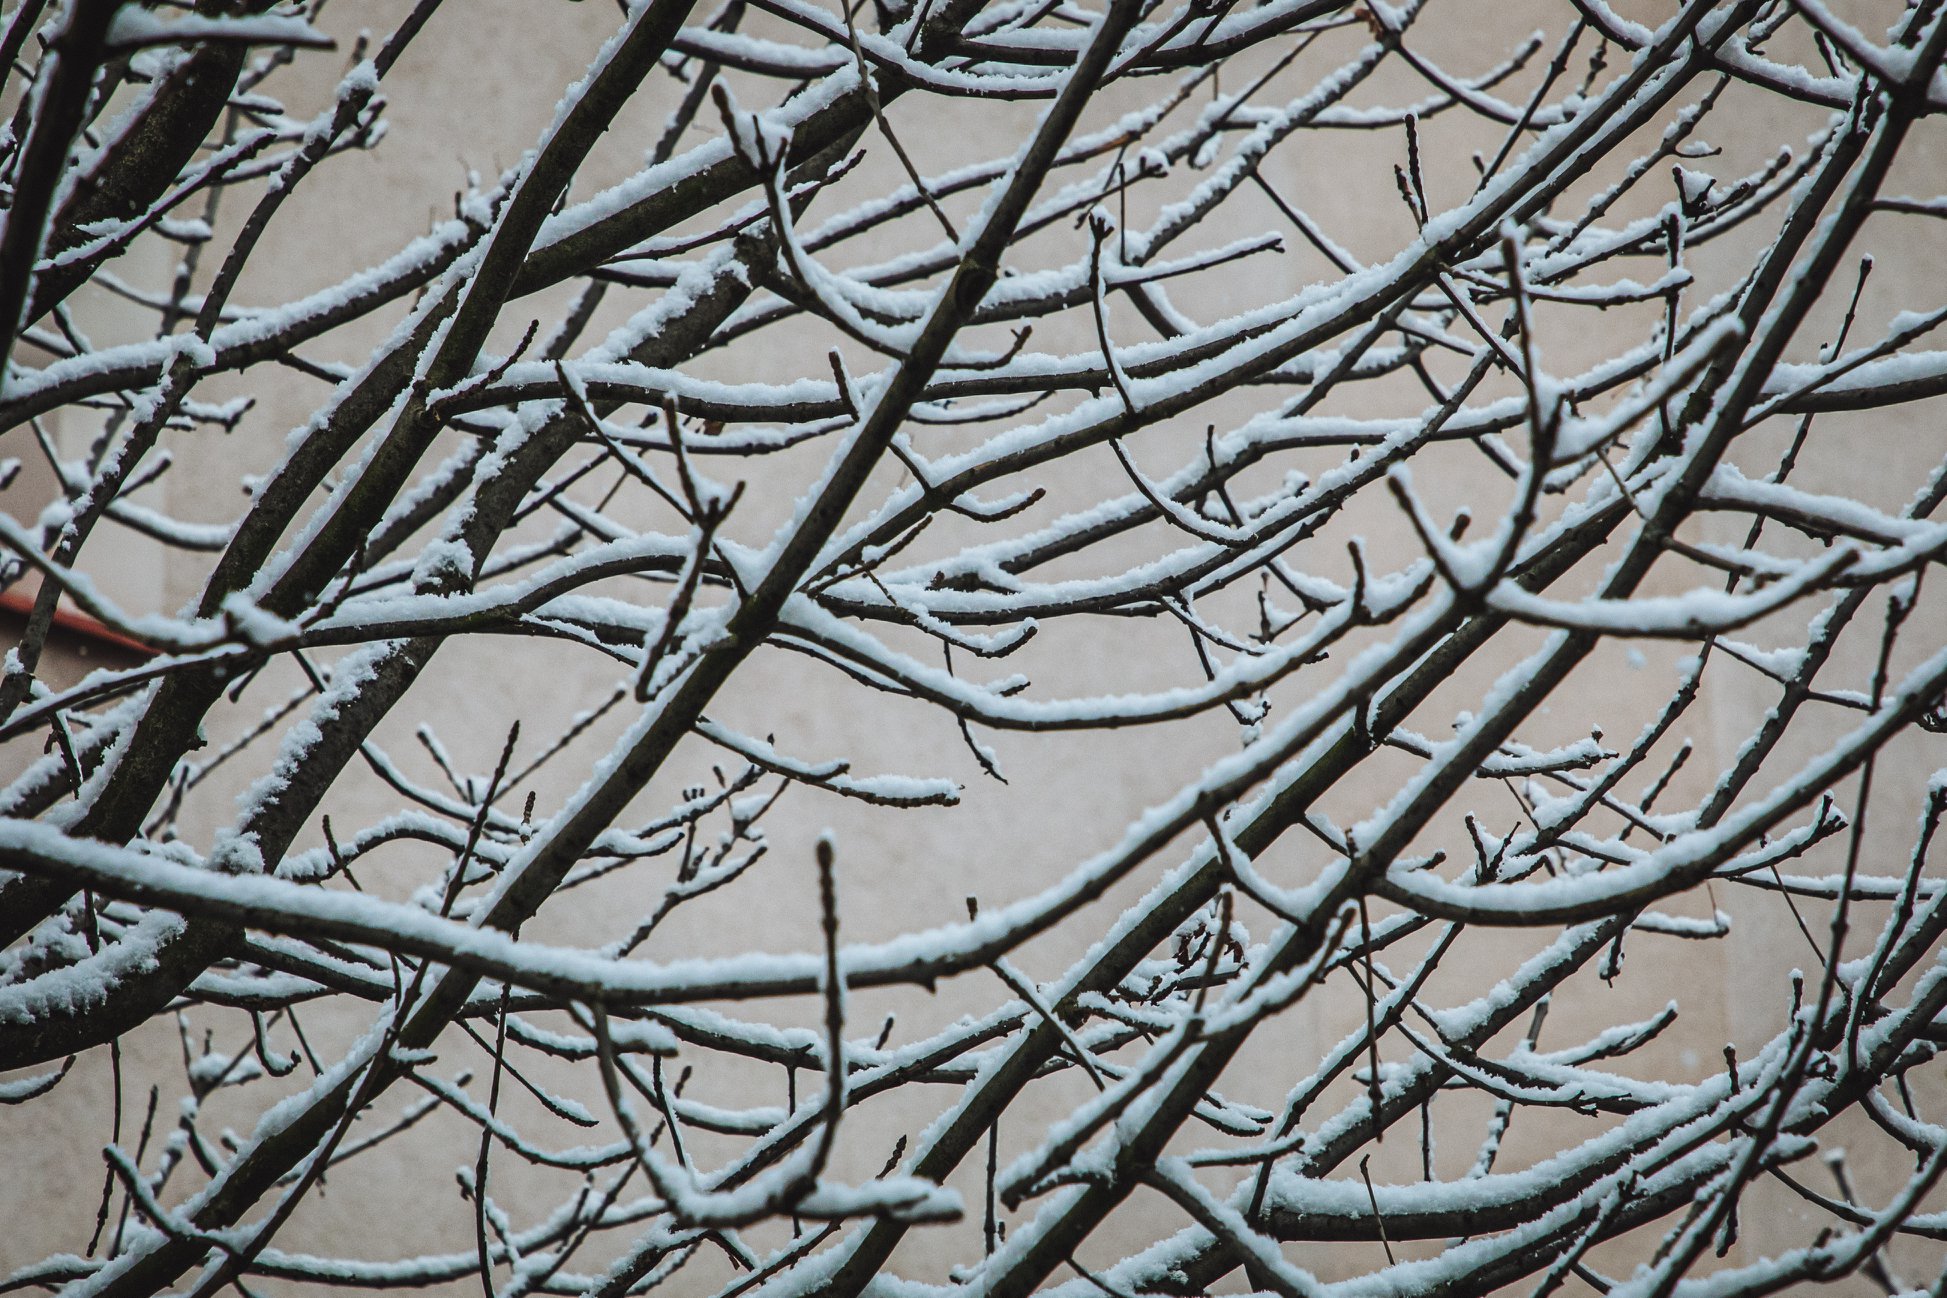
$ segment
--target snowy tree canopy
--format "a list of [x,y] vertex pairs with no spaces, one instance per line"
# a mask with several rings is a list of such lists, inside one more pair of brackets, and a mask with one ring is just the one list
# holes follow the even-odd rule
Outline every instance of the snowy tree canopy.
[[[1947,8],[1940,0],[1532,0],[1512,27],[1465,0],[728,0],[529,5],[521,23],[485,22],[463,2],[18,0],[4,26],[0,553],[15,628],[0,687],[0,1165],[58,1169],[0,1247],[0,1288],[112,1296],[425,1288],[561,1294],[948,1295],[1760,1295],[1814,1280],[1942,1292],[1947,1172],[1947,891],[1928,854],[1947,801],[1947,623],[1930,569],[1945,556]],[[504,152],[485,133],[535,89],[553,106]],[[376,171],[419,136],[451,169]],[[114,651],[76,667],[73,635]]]

